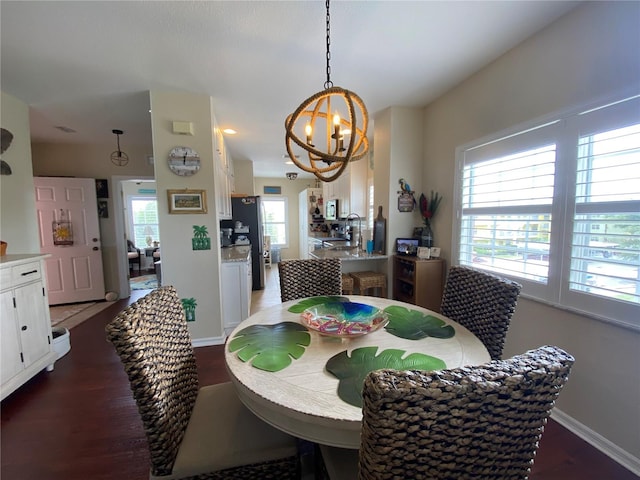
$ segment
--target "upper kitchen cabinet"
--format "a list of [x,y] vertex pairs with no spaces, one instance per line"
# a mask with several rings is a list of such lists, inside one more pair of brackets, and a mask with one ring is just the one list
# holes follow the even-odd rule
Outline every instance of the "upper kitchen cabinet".
[[233,162],[226,149],[222,132],[215,121],[214,124],[215,158],[215,167],[216,203],[219,219],[232,219],[231,195],[234,189]]
[[366,192],[367,188],[367,163],[366,158],[350,163],[343,173],[337,180],[323,184],[323,195],[326,200],[338,199],[339,217],[343,218],[347,216],[351,213],[356,213],[365,219],[367,212]]

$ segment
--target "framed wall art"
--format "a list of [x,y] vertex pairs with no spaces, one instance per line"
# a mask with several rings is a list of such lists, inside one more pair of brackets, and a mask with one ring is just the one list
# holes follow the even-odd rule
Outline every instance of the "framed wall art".
[[108,180],[106,179],[95,179],[96,187],[96,192],[97,198],[101,199],[102,198],[109,198],[108,184]]
[[170,214],[203,214],[207,213],[206,190],[167,190],[169,211]]
[[263,189],[263,193],[266,194],[273,194],[280,195],[281,193],[281,187],[279,186],[264,186]]
[[105,199],[100,199],[97,201],[98,213],[98,217],[101,218],[109,218],[108,203],[109,202]]

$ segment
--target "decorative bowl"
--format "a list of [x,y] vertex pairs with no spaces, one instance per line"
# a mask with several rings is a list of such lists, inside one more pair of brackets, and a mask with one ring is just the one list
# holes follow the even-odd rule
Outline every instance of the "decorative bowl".
[[364,335],[375,331],[385,326],[389,322],[386,313],[376,307],[365,304],[353,302],[330,302],[307,308],[301,315],[301,320],[304,325],[324,335],[343,337],[354,337]]

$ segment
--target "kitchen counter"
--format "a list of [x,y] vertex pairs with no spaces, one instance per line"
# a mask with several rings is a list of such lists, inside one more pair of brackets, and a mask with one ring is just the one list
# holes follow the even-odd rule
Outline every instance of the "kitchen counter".
[[221,248],[221,259],[222,263],[233,262],[244,262],[250,260],[251,250],[251,245],[245,246],[233,246]]
[[377,260],[382,260],[390,258],[386,255],[377,253],[370,253],[372,254],[357,250],[347,250],[328,248],[320,249],[309,253],[310,257],[319,259],[334,258],[338,258],[344,261],[354,261]]

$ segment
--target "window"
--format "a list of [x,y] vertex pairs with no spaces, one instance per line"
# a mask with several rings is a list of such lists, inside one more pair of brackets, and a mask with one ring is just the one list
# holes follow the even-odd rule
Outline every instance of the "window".
[[262,200],[264,234],[270,236],[271,245],[284,248],[288,247],[288,205],[286,197],[271,197]]
[[133,196],[129,197],[131,214],[130,219],[130,230],[133,242],[139,248],[144,248],[152,245],[154,241],[160,241],[158,223],[157,202],[156,197]]
[[640,96],[617,103],[571,115],[513,134],[458,150],[460,205],[457,238],[458,263],[499,273],[522,283],[524,295],[640,328]]

